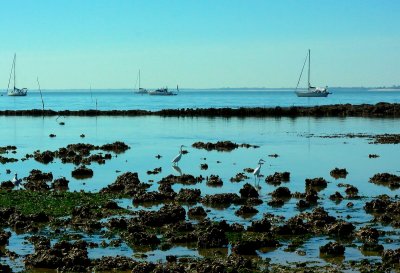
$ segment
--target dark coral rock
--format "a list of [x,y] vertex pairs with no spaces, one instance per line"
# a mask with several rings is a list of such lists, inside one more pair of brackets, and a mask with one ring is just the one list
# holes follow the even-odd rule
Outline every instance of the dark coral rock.
[[248,183],[246,183],[240,190],[239,192],[242,198],[258,198],[259,196],[258,192],[257,191],[253,186]]
[[82,179],[91,178],[93,175],[93,170],[86,167],[86,166],[83,165],[79,167],[78,168],[73,170],[71,174],[72,176],[73,177],[77,179]]
[[368,227],[362,227],[356,232],[356,236],[362,240],[363,241],[377,241],[379,237],[379,232],[376,228]]
[[41,151],[35,151],[34,154],[34,159],[39,162],[45,164],[47,164],[53,161],[55,156],[55,153],[51,151],[48,150],[41,153],[39,152]]
[[400,188],[400,176],[394,175],[395,174],[383,173],[378,173],[371,177],[369,181],[376,184],[387,186],[392,189],[396,189]]
[[284,205],[284,201],[281,199],[277,199],[273,198],[273,199],[267,202],[268,205],[272,207],[280,207]]
[[257,255],[256,250],[261,248],[264,247],[277,247],[280,245],[278,241],[274,239],[269,236],[263,236],[263,237],[259,239],[247,240],[242,240],[237,242],[232,245],[232,252],[239,255]]
[[321,254],[334,257],[335,256],[343,256],[345,251],[345,247],[342,245],[338,243],[334,242],[330,242],[325,245],[320,247],[320,252]]
[[357,196],[357,195],[359,191],[355,186],[349,185],[348,185],[345,191],[346,193],[349,197],[353,197]]
[[204,232],[200,233],[198,238],[197,245],[200,248],[212,248],[223,247],[227,245],[228,244],[228,240],[223,230],[212,227],[208,227]]
[[341,169],[340,168],[336,168],[332,170],[331,170],[330,174],[333,178],[337,179],[342,178],[346,178],[346,177],[348,173],[346,169],[345,168]]
[[65,177],[61,177],[61,178],[56,179],[51,183],[51,187],[54,189],[59,190],[66,190],[68,189],[69,179],[68,181]]
[[373,212],[378,213],[383,213],[385,212],[387,207],[391,204],[391,201],[385,198],[378,198],[380,199],[376,199],[369,202],[366,202],[366,204],[364,207],[365,211],[369,213]]
[[318,178],[308,179],[305,180],[306,184],[306,187],[315,188],[319,190],[327,187],[327,181],[321,177]]
[[183,174],[179,176],[171,175],[170,175],[166,177],[162,178],[163,179],[159,182],[160,184],[168,182],[169,183],[174,184],[193,185],[202,182],[203,178],[201,176],[199,177],[194,177],[193,175],[187,174]]
[[361,249],[362,251],[371,252],[383,252],[384,248],[383,245],[379,244],[375,242],[364,242],[362,246],[361,245]]
[[160,241],[155,234],[151,234],[144,232],[132,232],[127,233],[124,233],[123,236],[125,240],[134,245],[139,245],[137,246],[146,245],[156,245],[160,244]]
[[276,172],[272,175],[269,175],[265,180],[267,183],[275,185],[280,185],[282,181],[283,182],[288,182],[290,179],[290,173],[288,172]]
[[138,177],[138,174],[136,173],[127,172],[118,176],[115,182],[109,185],[105,188],[101,189],[100,193],[111,193],[124,194],[132,196],[142,191],[150,186],[150,185],[143,183],[141,183]]
[[142,223],[147,226],[153,226],[158,227],[167,224],[174,223],[185,220],[186,215],[186,211],[182,206],[172,205],[165,205],[158,211],[139,211],[139,217]]
[[238,173],[234,176],[236,177],[231,177],[230,180],[232,182],[240,182],[246,180],[244,179],[249,179],[249,177],[243,173],[241,172],[242,173]]
[[291,193],[289,189],[290,188],[284,187],[278,187],[277,189],[272,192],[272,197],[275,198],[280,199],[284,199],[291,198]]
[[201,193],[200,189],[181,189],[177,195],[175,199],[176,201],[180,202],[193,203],[197,203],[201,198]]
[[400,264],[400,249],[396,249],[394,250],[391,249],[384,251],[382,255],[382,262],[387,265],[391,266]]
[[217,205],[215,206],[222,205],[241,204],[241,199],[237,194],[229,193],[223,193],[221,194],[207,195],[203,198],[202,203],[208,205]]
[[123,209],[117,204],[118,203],[112,200],[110,200],[106,202],[103,206],[104,209],[114,210],[121,209]]
[[175,192],[171,193],[153,191],[151,192],[146,192],[143,191],[139,192],[133,196],[133,203],[136,204],[148,202],[160,203],[168,200],[172,200],[175,198],[176,194]]
[[307,209],[311,207],[313,205],[309,202],[304,200],[299,200],[296,204],[297,208],[301,210],[303,209]]
[[189,218],[195,218],[206,217],[207,215],[207,214],[203,207],[199,206],[195,207],[194,207],[190,209],[189,208],[188,214]]
[[307,234],[311,232],[309,223],[304,223],[303,219],[302,219],[298,217],[293,217],[288,220],[284,225],[274,227],[274,230],[276,234],[283,235],[303,235]]
[[336,191],[334,194],[330,195],[329,199],[333,200],[334,201],[339,201],[343,200],[343,196],[338,192]]
[[250,226],[246,229],[249,231],[256,232],[266,232],[270,231],[271,227],[271,224],[269,220],[265,218],[261,219],[263,220],[253,221],[252,221]]
[[354,225],[350,223],[342,221],[338,221],[340,222],[332,223],[334,224],[328,226],[327,230],[328,234],[333,235],[340,237],[348,237],[352,234],[355,229]]
[[101,259],[92,260],[93,268],[94,271],[107,272],[111,272],[116,270],[119,271],[126,271],[130,270],[136,266],[137,266],[138,262],[131,258],[122,256],[110,257],[104,257],[104,255]]
[[14,184],[13,182],[9,181],[5,181],[1,182],[0,188],[5,190],[9,190],[13,189],[15,185]]
[[259,147],[255,145],[245,144],[237,144],[230,141],[219,141],[215,143],[207,142],[209,143],[198,142],[192,143],[192,147],[199,149],[204,149],[208,151],[215,150],[228,152],[240,147],[248,148],[252,147],[257,148]]
[[159,168],[156,168],[151,171],[152,170],[148,171],[147,172],[148,175],[154,174],[152,175],[159,174],[161,171],[162,173],[162,167],[157,167]]
[[0,246],[3,246],[8,244],[8,241],[11,236],[11,234],[12,233],[8,232],[1,231],[0,234]]
[[223,185],[223,182],[218,175],[210,175],[210,176],[207,180],[206,182],[208,186],[210,186],[219,187]]
[[236,211],[235,210],[235,215],[239,216],[243,216],[251,214],[255,214],[258,213],[258,210],[251,206],[244,205],[242,206]]
[[115,153],[122,153],[131,148],[126,144],[125,143],[120,141],[116,141],[116,142],[110,144],[106,144],[101,146],[100,149],[106,151],[111,151]]

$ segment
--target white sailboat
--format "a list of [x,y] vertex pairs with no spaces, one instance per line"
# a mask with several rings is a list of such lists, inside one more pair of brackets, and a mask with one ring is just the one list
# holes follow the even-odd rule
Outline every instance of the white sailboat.
[[[296,87],[295,92],[298,97],[326,97],[330,94],[332,93],[328,92],[328,87],[315,87],[311,86],[310,81],[310,50],[309,48],[308,53],[308,54],[302,68],[298,82]],[[305,91],[297,91],[298,86],[304,69],[305,64],[307,60],[308,56],[308,89]]]
[[[9,81],[7,89],[7,92],[8,96],[26,96],[28,91],[27,88],[24,88],[20,89],[15,86],[16,84],[16,75],[15,71],[16,63],[16,53],[14,56],[13,64],[11,69]],[[13,89],[8,88],[10,87],[11,77],[13,73],[14,75],[14,84]]]
[[141,80],[140,75],[140,69],[138,73],[139,86],[138,90],[134,93],[139,94],[143,94],[141,95],[146,94],[148,93],[148,90],[140,87]]

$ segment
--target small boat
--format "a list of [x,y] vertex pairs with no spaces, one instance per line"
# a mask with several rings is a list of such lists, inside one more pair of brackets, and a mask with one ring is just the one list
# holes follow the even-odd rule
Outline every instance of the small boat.
[[[161,89],[157,89],[152,91],[148,91],[148,94],[151,95],[166,96],[170,96],[177,95],[177,93],[173,92],[168,90],[168,88],[159,88]],[[178,86],[177,87],[177,91],[179,91]]]
[[[9,81],[7,89],[7,95],[10,96],[26,96],[27,94],[28,89],[26,88],[24,88],[20,89],[15,86],[16,84],[16,75],[15,71],[16,61],[16,53],[14,56],[13,64],[11,69]],[[13,89],[8,88],[10,87],[11,77],[13,73],[14,75],[14,85]]]
[[[328,92],[328,87],[315,87],[311,86],[310,81],[310,50],[308,50],[308,54],[307,54],[305,62],[304,62],[296,88],[295,92],[298,97],[326,97],[330,94],[332,93]],[[297,91],[298,86],[304,69],[305,64],[307,60],[307,56],[308,58],[308,90],[304,91]]]
[[134,93],[137,94],[143,94],[141,95],[146,94],[148,93],[148,90],[140,87],[140,69],[138,73],[139,86],[138,90]]

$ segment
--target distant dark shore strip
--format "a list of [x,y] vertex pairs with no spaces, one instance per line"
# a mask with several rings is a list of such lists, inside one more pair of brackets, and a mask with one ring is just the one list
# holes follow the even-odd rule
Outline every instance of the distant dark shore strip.
[[182,117],[302,117],[306,116],[319,117],[400,117],[400,104],[396,103],[385,103],[381,102],[374,105],[366,104],[357,105],[345,104],[341,104],[318,106],[303,106],[281,107],[280,106],[267,108],[258,107],[252,108],[204,108],[194,109],[190,108],[174,109],[168,109],[156,111],[140,110],[64,110],[60,111],[35,109],[29,110],[0,110],[0,116],[145,116]]

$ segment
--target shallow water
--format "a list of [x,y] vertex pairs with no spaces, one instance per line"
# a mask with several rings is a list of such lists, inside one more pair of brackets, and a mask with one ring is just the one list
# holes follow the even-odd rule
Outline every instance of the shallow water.
[[[15,155],[10,153],[5,156],[20,158],[37,150],[55,150],[68,144],[81,142],[99,145],[120,140],[132,147],[126,153],[116,155],[103,166],[93,162],[90,167],[95,171],[92,179],[78,180],[71,177],[71,172],[75,166],[71,164],[61,164],[59,160],[46,165],[37,162],[32,159],[0,166],[0,181],[10,180],[16,171],[20,177],[27,176],[31,168],[53,173],[54,177],[64,176],[70,180],[70,190],[98,191],[115,180],[118,175],[127,171],[138,172],[140,180],[146,182],[152,180],[153,186],[148,190],[156,190],[158,186],[157,181],[170,174],[179,174],[171,165],[171,160],[178,152],[180,144],[186,145],[189,153],[183,156],[179,166],[182,173],[206,176],[217,173],[222,179],[225,185],[216,188],[208,187],[205,182],[192,186],[173,185],[175,192],[183,187],[201,189],[202,195],[229,192],[238,193],[244,183],[254,183],[254,178],[249,174],[250,179],[245,182],[233,183],[228,180],[247,167],[255,168],[260,157],[267,161],[260,172],[266,176],[275,172],[287,171],[291,173],[291,181],[280,186],[287,186],[291,191],[305,192],[305,178],[323,177],[330,182],[327,188],[320,192],[319,205],[324,207],[330,214],[352,222],[357,228],[369,224],[373,216],[366,214],[363,209],[364,203],[381,194],[387,194],[393,197],[399,194],[399,190],[393,190],[367,182],[375,173],[386,172],[399,175],[400,167],[398,156],[400,152],[400,145],[369,144],[367,138],[333,138],[305,137],[314,134],[318,136],[322,135],[356,133],[376,134],[385,133],[400,133],[399,121],[395,119],[347,118],[182,118],[165,118],[153,116],[144,117],[99,117],[95,118],[75,117],[62,118],[66,125],[60,126],[54,117],[0,117],[0,146],[16,145],[18,149]],[[240,218],[233,213],[239,206],[232,206],[224,210],[206,207],[210,219],[241,223],[247,226],[251,220],[262,218],[263,213],[271,213],[289,218],[301,212],[296,207],[297,199],[291,198],[282,208],[271,208],[265,201],[271,200],[270,194],[276,187],[266,184],[262,178],[260,182],[260,194],[264,204],[256,207],[260,212],[249,219]],[[270,258],[275,262],[314,261],[321,263],[326,261],[319,257],[319,247],[332,239],[324,237],[317,237],[306,240],[305,244],[300,248],[306,252],[305,256],[284,251],[288,243],[275,250],[259,254],[264,258]],[[239,148],[231,152],[204,151],[192,148],[191,144],[197,141],[214,142],[220,140],[230,140],[237,143],[247,143],[261,146],[257,148]],[[188,246],[176,246],[165,252],[158,249],[146,252],[147,260],[155,261],[164,260],[166,255],[191,256],[209,255]],[[344,189],[337,186],[341,182],[357,186],[361,200],[351,200],[354,204],[353,208],[346,208],[347,200],[337,203],[329,200],[329,196],[337,190],[344,195]],[[105,255],[120,255],[131,256],[138,252],[123,244],[120,248],[97,248],[89,250],[89,256],[93,258]],[[33,249],[27,245],[23,246],[23,238],[13,234],[8,249],[15,251],[19,254],[28,254]],[[396,248],[400,247],[397,233],[380,238],[380,242],[387,248]],[[130,199],[117,200],[121,206],[134,210],[144,209],[155,210],[161,208],[160,204],[147,207],[133,205]],[[357,260],[365,258],[356,246],[348,246],[346,250],[346,260]],[[346,179],[335,180],[329,173],[335,167],[346,168],[349,173]],[[162,167],[162,172],[157,175],[147,175],[146,171],[151,170],[157,167]],[[384,239],[391,236],[395,238],[394,243],[385,243]],[[209,167],[207,171],[200,169],[200,163],[207,163]],[[5,259],[19,270],[21,261],[11,262]],[[397,231],[390,227],[376,226],[382,230]],[[379,154],[380,158],[370,159],[368,154]],[[100,237],[92,236],[88,240],[101,240]],[[280,157],[274,158],[267,156],[276,153]],[[49,138],[50,133],[56,134],[56,138]],[[86,138],[79,138],[81,133],[86,134]],[[6,174],[5,169],[10,169],[12,174]],[[368,259],[381,259],[374,255]],[[228,255],[228,250],[224,250],[222,255]],[[161,159],[155,158],[159,154]]]
[[[253,90],[249,89],[227,90],[181,90],[177,96],[159,96],[139,95],[132,92],[132,90],[91,90],[53,90],[43,90],[43,98],[45,105],[45,109],[60,110],[85,110],[89,109],[108,110],[122,110],[133,109],[152,110],[190,108],[215,108],[228,107],[232,108],[247,107],[303,106],[334,104],[375,104],[382,101],[394,103],[400,103],[400,90],[384,91],[376,91],[363,88],[331,88],[330,92],[334,93],[325,98],[299,98],[294,94],[294,90],[288,89],[275,89]],[[37,90],[33,90],[25,97],[9,97],[4,94],[0,98],[0,109],[15,110],[42,109],[42,103],[40,98],[40,94]]]

